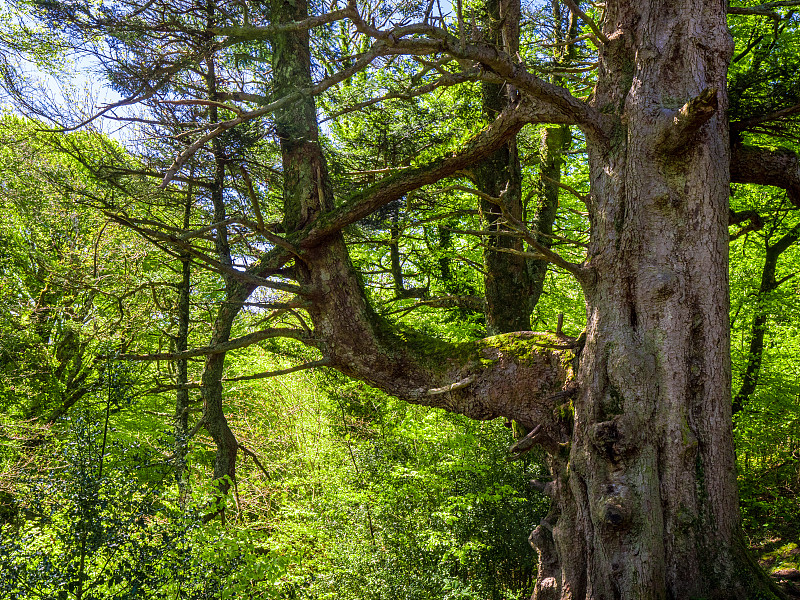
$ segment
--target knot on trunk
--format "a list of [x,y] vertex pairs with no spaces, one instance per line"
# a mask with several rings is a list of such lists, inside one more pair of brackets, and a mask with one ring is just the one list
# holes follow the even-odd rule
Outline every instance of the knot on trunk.
[[596,449],[610,461],[614,463],[619,462],[623,457],[634,449],[633,441],[623,416],[619,415],[610,420],[592,424],[590,432],[591,440]]
[[597,508],[597,514],[603,524],[612,530],[623,528],[628,526],[631,520],[631,503],[629,497],[629,491],[627,487],[621,484],[615,483],[608,483],[600,496]]
[[679,110],[663,110],[658,123],[660,129],[658,142],[655,147],[667,154],[675,154],[685,151],[685,146],[690,143],[704,124],[716,113],[718,106],[718,91],[713,88],[707,88],[688,101]]

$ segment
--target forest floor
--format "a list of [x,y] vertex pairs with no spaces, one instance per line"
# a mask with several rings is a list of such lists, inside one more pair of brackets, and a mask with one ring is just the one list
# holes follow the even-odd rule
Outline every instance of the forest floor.
[[759,563],[787,593],[792,598],[800,598],[800,533],[795,527],[779,535],[762,540],[752,548],[758,558]]

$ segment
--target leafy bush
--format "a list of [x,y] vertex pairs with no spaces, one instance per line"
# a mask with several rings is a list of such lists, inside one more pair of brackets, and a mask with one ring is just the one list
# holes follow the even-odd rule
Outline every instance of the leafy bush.
[[109,445],[104,453],[103,430],[96,423],[100,420],[84,413],[69,424],[70,437],[59,443],[48,464],[18,487],[15,503],[22,508],[20,517],[0,526],[0,597],[11,600],[56,599],[100,600],[149,599],[274,598],[290,560],[265,548],[256,534],[225,527],[218,523],[203,525],[199,505],[184,510],[169,499],[171,468],[152,454],[134,446]]

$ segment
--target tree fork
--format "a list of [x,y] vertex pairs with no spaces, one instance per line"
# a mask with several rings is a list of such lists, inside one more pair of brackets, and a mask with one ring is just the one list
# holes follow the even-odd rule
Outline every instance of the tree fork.
[[[327,236],[325,242],[305,249],[302,262],[295,265],[299,280],[311,290],[312,304],[308,309],[322,350],[334,368],[409,401],[461,413],[476,419],[489,419],[502,416],[516,419],[530,428],[542,423],[552,448],[566,439],[552,400],[571,377],[573,348],[560,339],[542,334],[518,333],[460,345],[449,344],[412,332],[397,332],[369,306],[360,281],[351,264],[346,246],[340,232]],[[276,128],[280,136],[285,171],[293,173],[285,178],[285,223],[296,230],[306,227],[332,203],[325,162],[319,142],[314,101],[310,98],[276,115]],[[311,76],[308,42],[276,36],[273,68],[278,91],[284,93]],[[305,18],[305,5],[277,2],[274,12],[294,21]]]

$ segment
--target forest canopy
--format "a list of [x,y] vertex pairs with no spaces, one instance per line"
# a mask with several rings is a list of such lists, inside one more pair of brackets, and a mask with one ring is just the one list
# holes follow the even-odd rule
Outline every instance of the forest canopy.
[[0,441],[0,590],[10,598],[626,598],[778,598],[800,593],[800,512],[799,263],[800,211],[798,2],[536,1],[505,0],[397,2],[275,0],[19,1],[7,2],[0,20],[0,68],[7,111],[0,123],[0,281]]

